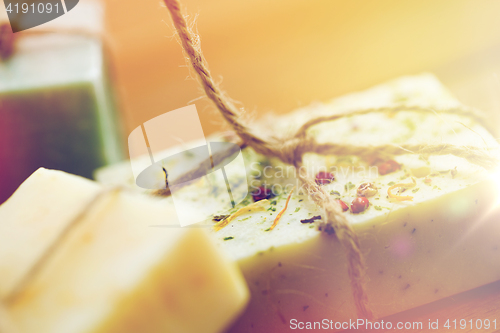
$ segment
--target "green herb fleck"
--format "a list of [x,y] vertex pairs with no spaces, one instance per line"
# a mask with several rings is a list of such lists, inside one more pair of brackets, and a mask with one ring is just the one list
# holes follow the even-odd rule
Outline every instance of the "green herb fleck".
[[341,194],[337,191],[332,190],[330,193],[330,195],[336,195],[340,196]]
[[392,181],[388,183],[388,186],[392,186],[396,184],[394,181]]
[[274,200],[270,202],[271,205],[275,205],[278,203],[276,202],[278,201]]
[[233,236],[228,236],[230,237],[226,237],[225,236],[224,241],[235,239],[234,238]]
[[300,211],[300,207],[298,207],[295,209],[295,213],[296,212]]
[[350,190],[355,187],[354,183],[353,185],[352,182],[347,182],[349,183],[345,184],[344,188],[346,192]]
[[415,188],[411,191],[414,193],[418,192],[419,190],[419,188]]
[[336,159],[336,164],[353,164],[353,158],[349,156],[343,156]]
[[247,198],[245,198],[240,204],[240,206],[246,206],[250,204],[250,200]]
[[394,102],[396,103],[400,103],[408,101],[408,96],[407,96],[400,94],[395,94],[394,97]]
[[404,120],[404,124],[411,130],[409,131],[415,131],[416,129],[416,124],[409,118],[408,118]]
[[267,231],[266,232],[271,230],[271,228],[266,229],[263,231]]
[[374,207],[376,210],[380,211],[383,209],[379,206],[374,206]]

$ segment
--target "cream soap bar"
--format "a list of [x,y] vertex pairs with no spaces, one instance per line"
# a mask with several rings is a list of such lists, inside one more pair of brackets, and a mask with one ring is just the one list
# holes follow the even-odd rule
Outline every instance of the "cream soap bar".
[[[330,195],[350,205],[362,183],[372,183],[378,192],[369,198],[369,207],[361,213],[344,212],[359,238],[368,269],[367,293],[374,313],[380,317],[399,312],[486,284],[500,279],[500,229],[497,203],[499,198],[497,177],[463,159],[452,156],[422,156],[409,154],[400,156],[375,156],[383,160],[394,159],[401,168],[392,172],[381,172],[373,163],[355,156],[319,156],[308,154],[304,163],[312,177],[320,171],[332,172],[335,177],[333,182],[323,185]],[[229,332],[289,332],[295,323],[330,320],[335,323],[357,319],[348,275],[346,254],[334,235],[319,231],[310,221],[323,213],[299,190],[294,190],[287,208],[276,227],[270,228],[279,212],[284,209],[287,196],[294,185],[300,187],[293,168],[245,149],[251,191],[262,185],[274,190],[277,196],[269,199],[264,211],[239,216],[213,235],[220,245],[239,265],[251,289],[250,306]],[[318,141],[362,145],[446,143],[496,149],[498,145],[493,136],[472,118],[459,115],[429,112],[405,111],[397,113],[380,112],[350,117],[319,125],[309,131]],[[363,92],[342,97],[331,102],[302,109],[272,123],[275,131],[284,133],[298,127],[311,118],[354,109],[400,105],[425,107],[434,110],[461,106],[432,75],[423,75],[399,79]],[[96,174],[100,180],[110,183],[127,183],[131,176],[124,177],[126,165],[104,169]],[[389,198],[389,188],[392,195],[409,196],[412,200],[400,201]],[[254,200],[250,197],[241,206],[249,204]],[[405,188],[392,186],[407,183]]]
[[94,182],[58,171],[39,169],[21,185],[11,198],[0,207],[0,283],[2,319],[22,333],[133,332],[221,332],[243,310],[248,298],[248,289],[237,267],[226,259],[201,228],[153,228],[175,212],[158,200],[117,190],[107,189]]

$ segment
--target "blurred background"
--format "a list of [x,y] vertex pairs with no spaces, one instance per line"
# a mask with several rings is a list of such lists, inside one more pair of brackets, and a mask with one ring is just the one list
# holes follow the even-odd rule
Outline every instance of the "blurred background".
[[[191,22],[195,22],[202,39],[201,45],[213,75],[222,82],[222,87],[234,99],[241,102],[249,113],[263,114],[270,111],[284,113],[317,100],[325,101],[342,94],[366,88],[397,76],[431,71],[437,75],[463,103],[483,109],[497,121],[500,114],[500,27],[500,1],[444,0],[440,1],[424,0],[339,1],[335,0],[277,0],[273,1],[183,0],[184,8]],[[194,102],[200,112],[205,134],[218,130],[222,122],[207,99],[195,100],[203,95],[194,80],[189,80],[180,46],[173,37],[174,30],[167,11],[160,1],[106,0],[106,22],[112,58],[116,71],[116,86],[119,92],[128,132],[150,118]]]
[[[255,117],[271,112],[282,114],[316,101],[326,102],[339,95],[367,88],[398,76],[432,72],[465,104],[485,110],[493,122],[500,122],[500,0],[405,0],[354,1],[324,0],[251,0],[183,0],[184,12],[202,37],[202,48],[213,75],[228,94]],[[161,0],[80,0],[79,4],[66,14],[50,22],[18,34],[11,55],[8,46],[10,28],[6,20],[6,12],[0,10],[0,55],[9,54],[0,61],[0,204],[38,167],[59,169],[91,178],[95,169],[127,158],[127,135],[146,121],[162,114],[194,103],[199,111],[205,136],[226,127],[223,121],[190,74],[167,11]]]

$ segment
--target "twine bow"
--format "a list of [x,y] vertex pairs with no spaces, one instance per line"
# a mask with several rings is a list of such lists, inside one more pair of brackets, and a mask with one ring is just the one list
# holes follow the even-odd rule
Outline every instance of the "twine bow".
[[[200,49],[197,37],[188,27],[182,14],[178,0],[164,0],[169,11],[183,47],[195,71],[206,94],[214,104],[242,141],[242,145],[249,146],[259,153],[268,156],[277,157],[283,162],[294,166],[299,170],[298,176],[310,198],[324,210],[324,223],[334,228],[336,236],[346,251],[348,262],[348,272],[357,313],[359,318],[373,319],[374,315],[369,305],[366,287],[366,264],[360,249],[359,239],[343,213],[339,205],[307,173],[302,167],[302,159],[304,154],[310,152],[322,155],[350,155],[367,156],[375,153],[396,155],[407,154],[446,155],[451,154],[465,159],[471,163],[481,166],[486,169],[492,169],[498,165],[498,160],[490,155],[487,151],[476,147],[461,147],[448,144],[360,146],[319,143],[307,133],[308,129],[320,123],[360,114],[391,111],[396,112],[403,111],[436,112],[428,108],[402,106],[398,107],[378,108],[358,110],[313,119],[303,124],[294,135],[282,138],[257,136],[242,118],[240,112],[231,101],[224,94],[214,82]],[[480,113],[468,108],[452,108],[439,111],[467,116],[473,118],[491,131],[491,126]],[[196,169],[180,177],[193,175]]]

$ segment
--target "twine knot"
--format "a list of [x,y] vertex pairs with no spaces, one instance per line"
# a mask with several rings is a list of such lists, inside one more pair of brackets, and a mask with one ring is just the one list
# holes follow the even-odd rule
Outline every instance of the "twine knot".
[[302,161],[302,157],[299,153],[300,151],[299,147],[301,143],[301,140],[295,137],[290,137],[283,140],[279,140],[279,145],[277,145],[278,149],[276,156],[282,161],[287,164],[297,166]]

